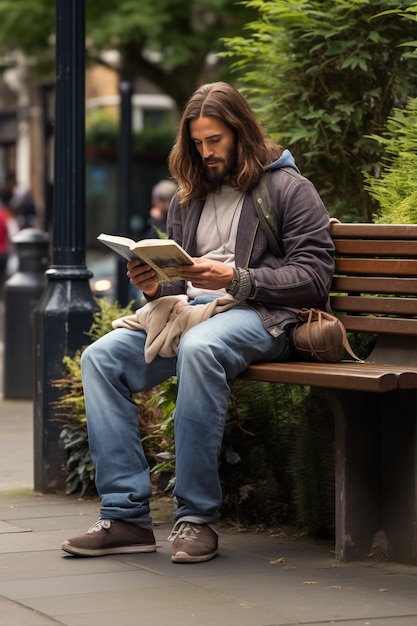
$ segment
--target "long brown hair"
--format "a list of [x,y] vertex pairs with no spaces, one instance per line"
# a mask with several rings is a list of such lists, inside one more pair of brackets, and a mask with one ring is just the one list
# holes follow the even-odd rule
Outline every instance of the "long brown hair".
[[191,121],[203,117],[213,117],[219,119],[232,130],[234,137],[234,145],[236,152],[236,170],[232,177],[232,185],[246,192],[257,184],[263,175],[264,167],[279,157],[282,152],[279,146],[266,137],[251,108],[243,97],[234,87],[224,82],[216,82],[203,85],[194,92],[187,104],[181,119],[176,140],[169,156],[169,167],[180,188],[181,201],[187,203],[193,198],[203,199],[211,191],[216,189],[207,177],[203,162],[191,137],[189,126]]

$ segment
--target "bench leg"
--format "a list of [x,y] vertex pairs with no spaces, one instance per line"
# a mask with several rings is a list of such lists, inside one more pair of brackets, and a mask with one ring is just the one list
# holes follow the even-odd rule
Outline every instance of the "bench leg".
[[336,559],[342,561],[366,560],[370,558],[383,559],[417,565],[417,391],[401,390],[380,394],[355,391],[335,390],[315,391],[324,394],[332,409],[335,420],[335,523],[336,537],[335,541]]
[[384,527],[387,539],[388,555],[391,560],[407,564],[417,565],[417,390],[399,390],[384,395],[383,414],[384,501]]
[[368,558],[375,534],[382,528],[382,486],[381,463],[381,420],[377,418],[379,397],[372,393],[336,390],[325,393],[335,417],[335,539],[336,560],[349,561]]

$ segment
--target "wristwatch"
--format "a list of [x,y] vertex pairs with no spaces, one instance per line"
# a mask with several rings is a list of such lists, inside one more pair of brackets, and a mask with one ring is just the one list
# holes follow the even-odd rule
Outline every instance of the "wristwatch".
[[248,299],[252,291],[252,282],[250,272],[246,269],[241,268],[237,268],[239,276],[239,287],[238,291],[234,297],[239,301],[244,301]]
[[238,293],[240,285],[240,281],[239,274],[237,268],[232,271],[234,272],[234,276],[229,287],[226,290],[229,294],[233,296],[233,297]]
[[238,301],[245,301],[250,295],[252,291],[252,281],[250,276],[250,272],[246,269],[240,268],[236,268],[234,271],[234,277],[229,287],[226,291],[231,295]]

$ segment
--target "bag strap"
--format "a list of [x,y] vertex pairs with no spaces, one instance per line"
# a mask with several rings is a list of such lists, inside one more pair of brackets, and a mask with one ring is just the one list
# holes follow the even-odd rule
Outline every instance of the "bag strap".
[[364,363],[365,361],[357,356],[350,345],[346,332],[346,331],[342,322],[340,322],[342,331],[343,341],[343,346],[345,350],[353,360],[359,363]]
[[269,247],[272,253],[277,256],[282,258],[284,254],[278,222],[279,215],[274,214],[280,210],[278,205],[275,212],[273,205],[269,185],[270,177],[266,172],[261,180],[252,190],[252,195],[255,207],[261,226],[264,231],[267,238]]

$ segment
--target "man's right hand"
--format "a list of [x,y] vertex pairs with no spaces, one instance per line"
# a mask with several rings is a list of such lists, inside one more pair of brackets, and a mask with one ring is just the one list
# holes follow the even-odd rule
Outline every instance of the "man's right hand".
[[127,262],[127,275],[130,281],[137,289],[141,291],[150,298],[153,298],[157,293],[159,288],[159,284],[156,273],[149,265],[141,263],[139,259],[135,259]]

